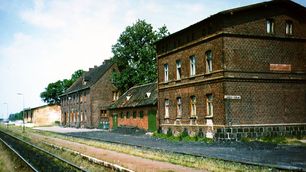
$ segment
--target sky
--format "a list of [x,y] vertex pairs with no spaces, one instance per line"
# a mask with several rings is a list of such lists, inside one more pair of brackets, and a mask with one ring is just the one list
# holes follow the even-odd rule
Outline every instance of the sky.
[[[0,0],[0,72],[1,76],[0,89],[0,118],[6,118],[7,114],[20,112],[23,108],[36,107],[46,104],[40,99],[40,94],[49,83],[64,79],[69,79],[74,71],[80,69],[87,70],[95,65],[101,65],[104,60],[112,57],[111,49],[119,37],[126,27],[131,25],[139,19],[144,19],[156,29],[164,25],[166,25],[171,34],[223,10],[234,8],[259,2],[264,2],[261,0],[219,0],[214,1],[210,0],[159,0]],[[306,7],[306,0],[294,0],[298,3]]]

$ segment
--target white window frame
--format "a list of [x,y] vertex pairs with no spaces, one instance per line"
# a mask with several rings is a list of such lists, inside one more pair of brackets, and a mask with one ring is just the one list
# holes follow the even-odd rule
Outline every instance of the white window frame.
[[196,72],[196,58],[194,55],[190,57],[190,76],[195,76]]
[[181,60],[177,60],[176,63],[176,79],[179,80],[181,79],[182,72],[181,65]]
[[191,96],[190,99],[190,109],[191,107],[190,112],[190,116],[192,117],[196,117],[196,96]]
[[169,113],[170,108],[170,104],[169,99],[165,99],[165,118],[169,118],[169,115],[170,111]]
[[274,20],[272,19],[267,19],[266,22],[266,32],[270,34],[274,33]]
[[293,33],[293,25],[292,21],[286,21],[285,33],[288,35],[292,35]]
[[208,117],[212,117],[213,115],[213,95],[212,94],[209,94],[207,95],[206,96],[207,101],[206,99],[207,106],[206,104],[207,108],[207,115]]
[[177,97],[177,118],[181,118],[182,116],[182,98],[181,97]]
[[209,50],[205,52],[205,56],[206,66],[206,73],[211,73],[213,69],[213,65],[212,67],[213,63],[212,64],[213,56],[213,55],[211,50]]
[[168,82],[169,78],[169,69],[168,64],[164,64],[164,82]]

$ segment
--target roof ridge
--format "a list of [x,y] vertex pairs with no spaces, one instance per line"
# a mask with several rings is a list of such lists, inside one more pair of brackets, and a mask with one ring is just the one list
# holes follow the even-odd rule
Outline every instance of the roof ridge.
[[153,82],[140,85],[136,85],[130,88],[129,90],[131,90],[133,88],[137,88],[149,85],[152,85],[157,83],[157,81]]

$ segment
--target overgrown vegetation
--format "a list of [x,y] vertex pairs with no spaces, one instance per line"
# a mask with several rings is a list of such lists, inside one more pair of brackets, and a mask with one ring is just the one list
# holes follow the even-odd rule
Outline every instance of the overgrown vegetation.
[[161,133],[159,132],[155,132],[153,133],[153,137],[165,139],[170,141],[174,141],[176,142],[180,141],[191,142],[199,142],[212,143],[213,141],[213,139],[208,138],[204,137],[202,133],[200,132],[195,136],[189,136],[187,129],[184,129],[182,133],[177,136],[174,136],[172,133],[172,129],[171,131],[170,127],[166,134]]
[[269,137],[251,138],[242,138],[241,141],[244,142],[254,142],[254,141],[267,143],[278,144],[296,145],[306,146],[306,143],[301,142],[300,140],[306,140],[306,136],[302,136],[292,137],[294,136],[288,137],[283,136],[280,136],[276,137]]
[[0,171],[3,172],[21,172],[19,171],[26,172],[31,172],[32,170],[28,167],[27,166],[19,157],[12,152],[1,142],[0,143],[0,153],[1,151],[0,158]]

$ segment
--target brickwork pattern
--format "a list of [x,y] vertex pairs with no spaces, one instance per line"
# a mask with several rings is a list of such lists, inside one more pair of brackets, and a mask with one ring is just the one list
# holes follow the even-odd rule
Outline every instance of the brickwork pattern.
[[[111,110],[109,111],[110,115],[109,117],[110,121],[110,128],[113,128],[113,115],[116,114],[117,114],[117,120],[118,126],[127,126],[131,127],[131,126],[140,128],[146,130],[148,130],[148,113],[151,111],[156,111],[158,107],[152,106],[148,107],[143,107],[131,108],[117,109]],[[140,115],[140,111],[144,112],[143,113],[143,117],[141,119]],[[133,118],[133,112],[136,112],[136,118]],[[129,112],[129,118],[127,118],[126,113]],[[123,118],[121,118],[121,113],[123,113]],[[156,124],[157,126],[158,129],[158,124]]]
[[[233,15],[224,21],[224,28],[219,31],[232,34],[212,35],[211,38],[197,35],[205,26],[202,22],[175,34],[176,39],[173,35],[157,44],[158,60],[158,79],[159,93],[158,104],[159,120],[161,124],[161,130],[165,133],[170,129],[174,134],[178,134],[186,128],[190,134],[198,133],[201,128],[204,132],[208,130],[205,122],[206,106],[204,100],[205,94],[211,92],[214,96],[214,115],[212,119],[214,125],[219,124],[213,128],[216,137],[221,137],[219,129],[223,125],[228,126],[236,124],[281,124],[306,123],[306,56],[305,27],[306,22],[292,12],[284,11],[275,6],[275,10],[264,10],[260,12],[253,10],[245,11],[246,15]],[[197,99],[197,123],[191,123],[189,118],[190,108],[190,95],[195,95]],[[213,53],[213,72],[208,76],[205,72],[205,52],[210,49]],[[180,124],[176,124],[176,100],[178,96],[182,97],[183,107],[183,117]],[[291,71],[272,71],[269,64],[284,64],[291,65]],[[193,78],[189,76],[190,65],[189,58],[192,54],[196,56],[196,74]],[[182,80],[176,80],[176,63],[178,59],[182,59]],[[266,33],[266,19],[274,19],[274,34]],[[293,35],[285,35],[285,24],[288,19],[293,22]],[[165,120],[165,99],[170,99],[170,118]],[[180,45],[176,42],[181,38],[189,35],[194,35],[193,40]],[[164,66],[167,62],[169,66],[169,81],[164,83]],[[239,95],[242,99],[234,100],[225,100],[223,95]],[[276,127],[273,132],[281,133],[281,127]],[[217,31],[220,25],[216,25],[213,30]],[[287,134],[296,134],[290,130]],[[269,127],[261,130],[269,131]]]

